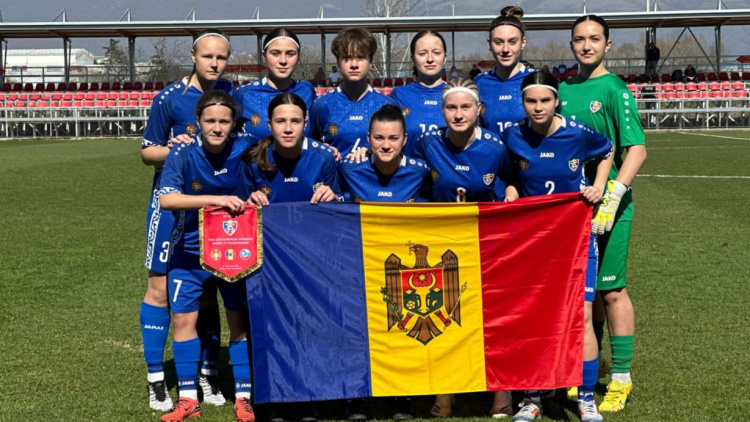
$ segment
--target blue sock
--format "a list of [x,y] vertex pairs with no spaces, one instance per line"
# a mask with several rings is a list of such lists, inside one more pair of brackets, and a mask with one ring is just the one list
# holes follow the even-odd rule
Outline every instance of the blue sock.
[[218,375],[218,363],[220,352],[220,338],[221,328],[219,306],[213,306],[211,307],[204,307],[200,308],[197,324],[197,329],[201,344],[201,374],[214,376]]
[[594,389],[598,378],[598,372],[599,358],[598,355],[595,359],[583,362],[583,368],[582,385],[578,389],[578,400],[593,400]]
[[164,371],[163,358],[165,346],[167,340],[170,322],[171,319],[168,307],[161,307],[153,306],[143,302],[140,309],[140,318],[145,360],[148,366],[148,373],[160,373]]
[[250,398],[251,390],[251,372],[249,362],[248,343],[246,339],[241,341],[233,341],[229,343],[229,352],[232,363],[233,373],[235,381],[235,395],[239,398]]
[[173,351],[176,371],[177,375],[179,392],[180,397],[186,397],[197,398],[197,389],[198,365],[200,358],[200,341],[197,337],[190,340],[179,342],[173,340]]

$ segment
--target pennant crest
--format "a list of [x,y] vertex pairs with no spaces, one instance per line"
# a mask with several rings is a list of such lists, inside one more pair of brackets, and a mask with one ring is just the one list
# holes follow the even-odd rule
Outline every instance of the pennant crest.
[[411,268],[401,264],[401,259],[393,253],[385,261],[386,286],[381,289],[386,306],[385,315],[389,332],[395,326],[402,332],[425,345],[442,333],[454,322],[461,327],[461,316],[460,299],[467,286],[466,281],[460,287],[458,257],[450,250],[445,250],[442,261],[431,267],[427,260],[428,246],[408,242],[409,254],[415,253],[415,265]]
[[231,236],[237,231],[238,223],[236,220],[229,220],[227,221],[223,221],[222,227],[225,233],[229,236]]
[[579,159],[571,159],[568,164],[571,171],[576,171],[578,168],[580,163]]

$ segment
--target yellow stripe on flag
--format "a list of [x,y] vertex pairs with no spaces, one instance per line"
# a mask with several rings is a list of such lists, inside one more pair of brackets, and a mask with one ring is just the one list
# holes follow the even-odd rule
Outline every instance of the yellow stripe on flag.
[[453,393],[486,390],[482,313],[481,278],[478,232],[478,208],[473,204],[459,205],[423,204],[406,206],[395,204],[362,204],[360,208],[367,307],[373,396],[421,395],[441,393]]

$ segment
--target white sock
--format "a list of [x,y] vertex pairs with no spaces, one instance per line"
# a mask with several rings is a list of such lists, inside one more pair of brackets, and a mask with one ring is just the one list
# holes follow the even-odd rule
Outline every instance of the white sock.
[[197,390],[193,389],[194,390],[188,390],[180,391],[178,395],[182,398],[189,398],[194,400],[198,400]]
[[210,376],[218,376],[218,369],[213,369],[201,368],[200,373],[201,371],[201,375]]
[[251,395],[249,392],[239,392],[241,393],[236,393],[235,395],[237,399],[243,398],[250,399]]
[[627,373],[613,373],[612,375],[612,379],[613,381],[617,381],[622,383],[626,383],[631,382],[631,376],[630,372],[625,372]]
[[147,379],[149,383],[155,383],[153,382],[163,381],[165,377],[164,372],[157,372],[153,373],[148,373],[147,375]]

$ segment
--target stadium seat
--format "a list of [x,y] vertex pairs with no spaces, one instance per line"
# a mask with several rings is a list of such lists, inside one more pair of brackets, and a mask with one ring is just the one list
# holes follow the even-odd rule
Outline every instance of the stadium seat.
[[706,75],[703,73],[697,73],[696,77],[699,82],[707,81],[706,80]]
[[697,85],[697,89],[700,91],[706,91],[708,88],[708,86],[706,82],[699,82]]
[[713,91],[721,89],[721,84],[717,81],[713,81],[708,83],[708,89]]
[[19,92],[18,95],[18,99],[20,100],[24,100],[24,101],[28,99],[29,95],[27,92]]
[[37,101],[41,99],[41,94],[37,92],[33,92],[29,94],[29,100],[33,101]]
[[19,96],[17,92],[11,92],[7,94],[7,100],[11,101],[15,101],[18,100]]
[[676,93],[674,91],[670,91],[665,93],[665,97],[667,101],[672,101],[676,99],[677,97]]
[[63,108],[68,108],[72,107],[72,102],[68,100],[64,100],[60,102],[60,107]]
[[31,83],[25,83],[23,87],[23,91],[29,92],[34,91],[34,85]]
[[105,101],[103,100],[97,100],[95,103],[96,108],[105,108]]
[[629,83],[627,86],[629,91],[634,94],[638,92],[640,89],[640,88],[637,84],[633,83]]
[[701,92],[697,91],[687,91],[688,97],[690,99],[697,99],[701,98]]
[[92,91],[87,91],[85,92],[84,92],[86,101],[87,100],[95,100],[96,98],[96,93]]
[[406,78],[405,83],[408,84],[415,82],[413,81],[415,80],[411,77],[407,77],[409,78]]
[[42,83],[37,83],[34,87],[34,91],[35,91],[39,92],[44,91],[44,84]]
[[122,108],[123,107],[127,107],[127,100],[121,100],[121,99],[117,101],[117,106]]
[[661,75],[661,79],[660,77],[662,83],[669,82],[671,82],[671,78],[670,75],[665,73]]
[[684,91],[685,87],[685,84],[682,82],[675,82],[674,85],[674,90],[677,91]]
[[110,100],[117,100],[118,98],[118,93],[110,91],[108,92],[107,93],[107,99]]
[[731,89],[736,90],[744,90],[745,86],[745,85],[742,81],[736,80],[731,83]]
[[73,82],[72,82],[68,84],[68,88],[66,88],[70,91],[77,91],[78,89],[77,83]]
[[660,92],[656,92],[656,98],[660,100],[664,100],[665,98],[666,97],[664,92],[662,91],[658,91]]
[[674,84],[670,82],[664,82],[660,85],[662,85],[662,90],[666,92],[670,92],[674,90]]
[[119,91],[121,90],[121,86],[120,82],[113,82],[112,85],[111,90],[115,91]]
[[140,99],[140,92],[135,91],[131,91],[130,93],[129,91],[128,98],[131,100],[136,100]]
[[47,83],[46,86],[45,91],[51,92],[56,90],[55,85],[56,84],[49,82],[51,83]]
[[111,87],[109,82],[103,82],[101,85],[100,89],[103,91],[110,91]]
[[151,91],[154,90],[154,85],[152,81],[146,81],[144,85],[143,90]]
[[89,91],[89,84],[86,82],[81,82],[78,87],[78,91]]
[[23,88],[22,84],[18,83],[14,83],[12,87],[12,91],[22,91],[23,89]]
[[103,100],[107,99],[107,93],[103,91],[96,91],[95,94],[96,100]]
[[41,99],[44,100],[50,100],[52,95],[50,92],[42,92],[40,93],[39,94]]
[[3,83],[2,87],[2,91],[4,92],[8,92],[12,90],[12,87],[10,83]]
[[728,72],[719,72],[718,76],[718,80],[723,81],[728,81],[729,79],[729,75],[726,73]]
[[743,72],[741,76],[742,80],[745,81],[750,81],[750,72]]
[[745,89],[741,90],[734,91],[736,99],[737,98],[748,98],[748,93]]
[[0,101],[4,101],[6,99],[6,95],[8,95],[4,92],[0,92]]
[[14,106],[16,108],[26,108],[26,106],[27,106],[25,101],[22,101],[18,100],[20,101],[15,101]]
[[233,86],[235,89],[239,87],[240,85],[239,81],[236,80],[232,82]]
[[144,91],[140,92],[140,99],[143,100],[150,100],[152,99],[154,95],[152,91]]
[[94,106],[94,101],[92,100],[85,100],[82,102],[82,106],[86,108],[93,108]]
[[396,78],[394,82],[394,86],[403,86],[404,84],[404,80],[401,78]]
[[37,108],[47,108],[49,107],[49,103],[48,102],[44,100],[41,100],[37,102],[36,105]]
[[60,106],[60,101],[57,101],[53,100],[52,102],[51,100],[50,107],[53,108],[59,108]]
[[694,82],[689,82],[685,84],[685,89],[688,91],[695,91],[697,88],[697,84]]
[[734,71],[730,73],[730,80],[734,81],[738,81],[742,79],[741,78],[739,72]]
[[152,101],[150,100],[143,100],[143,99],[139,101],[139,106],[142,107],[151,107]]
[[382,82],[380,78],[375,78],[372,84],[373,88],[379,88],[383,86]]
[[131,91],[133,88],[132,83],[128,81],[127,81],[122,84],[122,90],[127,91]]
[[717,78],[717,74],[714,72],[709,72],[707,75],[707,80],[710,81],[715,81],[719,78]]
[[625,80],[626,83],[635,83],[637,79],[635,74],[628,74]]
[[116,108],[117,106],[117,101],[113,100],[107,100],[106,103],[106,108]]
[[731,89],[731,82],[727,81],[722,81],[721,84],[721,89],[726,91]]
[[129,98],[129,94],[128,92],[120,91],[118,94],[118,99],[121,100],[126,100]]
[[99,83],[97,82],[92,82],[89,87],[89,90],[94,91],[98,91],[100,90]]
[[79,100],[75,100],[74,102],[73,100],[73,106],[76,108],[81,108],[83,106],[83,102]]
[[77,101],[81,101],[85,99],[86,96],[85,93],[81,92],[75,92],[73,95],[73,99]]
[[385,87],[392,87],[393,85],[393,79],[389,78],[385,78],[382,85]]
[[[163,90],[165,85],[164,84],[162,81],[157,81],[155,84],[154,89],[158,91],[159,91]],[[250,81],[245,81],[248,82]]]
[[69,91],[65,91],[62,95],[63,95],[63,100],[73,100],[75,94]]
[[130,107],[138,107],[138,101],[136,100],[128,100],[127,102],[127,106]]
[[136,81],[133,85],[133,90],[139,91],[143,90],[143,83],[140,81]]
[[58,101],[62,99],[63,97],[63,93],[55,91],[56,92],[51,93],[51,98],[53,101],[56,100]]
[[724,98],[724,92],[720,90],[712,90],[710,96],[712,98]]
[[67,91],[67,84],[63,83],[58,83],[56,89],[56,91]]

